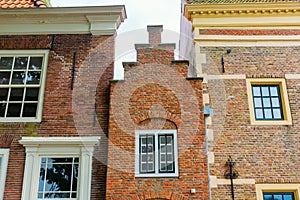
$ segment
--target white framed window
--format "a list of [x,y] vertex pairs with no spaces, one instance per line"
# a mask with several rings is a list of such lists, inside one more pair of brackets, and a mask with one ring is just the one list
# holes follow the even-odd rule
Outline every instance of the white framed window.
[[9,149],[0,149],[0,200],[2,200],[4,195],[5,184],[7,168],[8,164],[9,153]]
[[250,119],[252,125],[292,125],[292,119],[289,104],[287,89],[285,79],[268,78],[262,79],[256,78],[254,79],[247,79],[246,82],[247,86],[248,100],[250,112]]
[[137,130],[135,134],[135,170],[135,177],[178,177],[178,161],[177,138],[177,130]]
[[24,137],[19,141],[26,149],[26,157],[22,193],[22,200],[29,200],[51,199],[62,200],[66,199],[79,200],[90,200],[91,182],[92,161],[94,146],[99,142],[99,137]]
[[41,121],[43,101],[44,92],[46,77],[49,50],[0,50],[0,122],[37,122]]

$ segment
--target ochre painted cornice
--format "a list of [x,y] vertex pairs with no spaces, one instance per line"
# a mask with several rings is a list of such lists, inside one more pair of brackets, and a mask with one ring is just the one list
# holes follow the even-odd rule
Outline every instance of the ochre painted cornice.
[[185,9],[184,16],[191,21],[195,18],[206,17],[230,17],[235,16],[233,17],[244,16],[242,17],[249,16],[270,16],[279,15],[277,16],[286,15],[300,15],[300,4],[297,2],[281,2],[279,3],[267,3],[235,4],[211,4],[207,5],[203,4],[186,4]]
[[81,34],[104,35],[110,35],[114,34],[119,26],[126,18],[125,6],[121,5],[119,6],[110,6],[88,7],[74,7],[46,8],[38,9],[34,8],[30,9],[0,9],[0,35],[30,35],[51,34]]

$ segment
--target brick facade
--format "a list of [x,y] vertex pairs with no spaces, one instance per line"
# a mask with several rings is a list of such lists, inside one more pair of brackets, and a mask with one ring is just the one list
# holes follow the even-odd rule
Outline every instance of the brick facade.
[[[208,199],[207,172],[204,127],[204,118],[202,96],[202,79],[197,78],[193,79],[191,78],[187,79],[188,67],[188,61],[172,61],[174,58],[174,45],[168,44],[160,44],[160,36],[154,35],[161,33],[156,29],[163,29],[159,26],[148,27],[150,44],[140,44],[136,45],[137,53],[137,62],[131,63],[124,63],[125,75],[124,81],[112,81],[111,86],[110,97],[111,101],[110,114],[107,181],[106,199]],[[158,129],[176,129],[178,132],[178,154],[179,176],[173,178],[161,177],[157,178],[153,177],[149,178],[139,177],[135,176],[135,153],[135,130],[156,130]],[[196,189],[195,195],[190,193],[190,189]]]
[[[100,144],[95,149],[93,162],[91,199],[105,199],[107,144],[108,122],[108,104],[109,82],[113,77],[114,40],[116,36],[94,36],[88,35],[58,35],[10,36],[0,36],[0,49],[11,50],[46,49],[50,49],[44,99],[42,121],[39,123],[0,123],[0,148],[10,148],[10,152],[7,172],[7,176],[4,194],[4,200],[21,200],[23,173],[24,169],[25,151],[24,147],[18,143],[22,136],[30,136],[51,137],[58,136],[62,137],[75,136],[101,136]],[[72,89],[72,73],[74,58],[74,52],[76,52],[76,63],[74,84]]]

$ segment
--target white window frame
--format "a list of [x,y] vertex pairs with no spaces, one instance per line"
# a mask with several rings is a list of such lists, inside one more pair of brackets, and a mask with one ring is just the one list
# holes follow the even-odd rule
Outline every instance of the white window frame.
[[[48,64],[49,50],[0,50],[0,56],[43,56],[43,62],[41,71],[39,95],[38,99],[37,112],[36,117],[28,117],[24,118],[20,117],[7,117],[9,118],[0,117],[0,122],[40,122],[42,117],[42,111],[44,98],[44,94],[46,82],[46,77]],[[0,88],[10,88],[11,86],[0,85]]]
[[[23,181],[22,196],[22,200],[38,200],[38,192],[39,176],[41,161],[41,157],[72,157],[74,156],[79,157],[79,177],[77,189],[77,198],[69,198],[75,200],[90,200],[91,185],[92,163],[92,159],[93,155],[94,147],[99,141],[100,137],[24,137],[19,141],[26,149],[26,157],[24,174]],[[55,200],[64,200],[67,198],[55,198]]]
[[[179,175],[178,162],[178,151],[177,134],[177,130],[172,130],[166,129],[168,130],[136,130],[135,135],[135,177],[178,177]],[[173,173],[159,173],[159,168],[158,163],[159,165],[158,158],[158,136],[160,135],[164,135],[167,134],[173,135],[174,149],[174,160],[175,172]],[[155,140],[155,173],[140,173],[139,170],[139,141],[140,143],[139,136],[142,135],[147,135],[154,135],[155,137],[154,142]]]
[[0,149],[0,156],[2,159],[2,161],[0,167],[0,200],[3,200],[4,194],[5,185],[6,177],[7,168],[8,164],[9,154],[9,149]]

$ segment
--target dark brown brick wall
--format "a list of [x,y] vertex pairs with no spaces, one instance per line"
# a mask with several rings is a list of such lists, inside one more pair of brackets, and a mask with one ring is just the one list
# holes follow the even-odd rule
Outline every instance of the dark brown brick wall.
[[[4,200],[19,200],[21,196],[25,154],[24,149],[18,142],[22,136],[29,136],[36,132],[38,136],[50,137],[55,136],[90,136],[94,135],[101,136],[100,144],[95,149],[93,162],[91,199],[105,199],[106,164],[107,158],[108,109],[109,80],[113,79],[114,44],[115,36],[68,35],[55,35],[54,41],[52,36],[0,36],[0,49],[12,50],[43,49],[50,49],[47,76],[44,98],[42,121],[39,123],[0,123],[0,141],[1,147],[10,148],[10,152],[4,198]],[[74,52],[77,53],[74,87],[71,91],[71,84]],[[3,145],[8,138],[12,138],[12,144]]]
[[[174,55],[169,50],[154,48],[142,48],[138,49],[138,62],[125,65],[125,81],[112,82],[111,89],[111,98],[109,138],[107,186],[106,199],[142,199],[160,198],[173,199],[208,199],[207,169],[205,147],[204,120],[202,94],[202,79],[197,79],[187,80],[188,62],[170,62]],[[179,177],[173,178],[135,178],[135,130],[145,130],[161,129],[177,129],[178,133]],[[196,188],[196,194],[189,194],[192,188]]]

